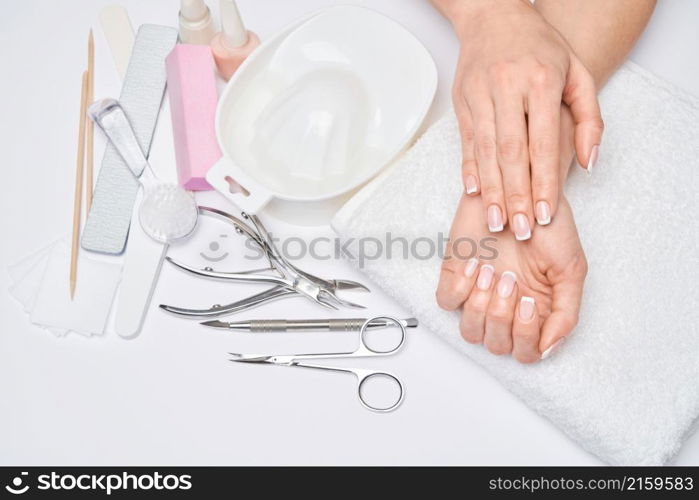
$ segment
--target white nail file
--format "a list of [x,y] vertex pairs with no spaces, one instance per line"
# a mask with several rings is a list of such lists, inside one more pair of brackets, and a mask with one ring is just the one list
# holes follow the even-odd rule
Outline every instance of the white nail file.
[[134,338],[140,333],[168,246],[165,244],[159,243],[147,236],[139,224],[134,224],[129,234],[127,251],[125,257],[121,283],[118,290],[114,316],[114,331],[123,338]]
[[[166,80],[165,59],[176,43],[178,35],[176,30],[169,27],[153,25],[142,25],[138,31],[121,92],[120,103],[128,117],[143,151],[148,156],[165,89]],[[139,189],[139,184],[114,148],[110,143],[105,151],[94,192],[93,202],[84,227],[81,242],[83,248],[90,251],[111,254],[119,254],[123,252],[129,230],[134,203]]]
[[127,11],[123,6],[117,5],[109,5],[101,9],[99,16],[102,29],[109,46],[116,69],[121,79],[125,77],[130,57],[132,52],[135,39],[132,26]]
[[[113,324],[115,332],[123,338],[134,338],[140,333],[158,278],[168,246],[153,240],[145,234],[139,223],[135,223],[130,230],[125,255],[121,282],[117,294]],[[166,96],[158,122],[162,125],[156,129],[149,159],[151,167],[158,178],[167,181],[176,182],[176,174],[174,150],[174,140],[170,126],[171,119],[169,107]],[[137,218],[138,199],[133,212]]]

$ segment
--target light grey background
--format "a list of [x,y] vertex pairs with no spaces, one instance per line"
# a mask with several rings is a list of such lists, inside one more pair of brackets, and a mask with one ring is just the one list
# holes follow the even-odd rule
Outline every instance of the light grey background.
[[[399,373],[408,390],[404,407],[390,416],[368,413],[357,404],[349,376],[252,366],[232,366],[226,362],[226,351],[294,351],[301,346],[317,349],[350,347],[354,338],[323,335],[310,340],[297,336],[254,337],[209,331],[151,308],[141,337],[127,342],[112,334],[89,340],[76,336],[60,339],[31,325],[7,292],[9,277],[3,269],[0,278],[0,464],[583,464],[601,463],[499,386],[490,376],[423,330],[412,332],[406,349],[395,358],[362,362]],[[118,96],[119,82],[97,21],[97,13],[108,1],[80,0],[53,1],[25,0],[8,4],[0,21],[0,59],[4,77],[0,81],[0,134],[4,188],[0,203],[0,263],[9,264],[68,231],[71,223],[77,108],[88,26],[96,27],[97,96]],[[330,0],[238,0],[247,25],[264,38],[298,17],[326,5],[355,3],[370,6],[400,21],[423,41],[436,60],[441,84],[428,123],[440,116],[449,106],[449,89],[458,47],[447,23],[423,0],[334,1]],[[689,0],[661,0],[650,25],[630,58],[694,95],[699,96],[699,31],[699,3]],[[255,289],[199,282],[166,266],[153,301],[193,305],[241,297]],[[176,25],[176,0],[124,0],[135,28],[145,22]],[[297,317],[322,315],[321,311],[301,299],[278,302],[245,317]],[[158,168],[171,168],[170,123],[161,120],[151,158]],[[356,298],[370,304],[369,313],[402,315],[403,311],[373,286],[373,294]],[[329,261],[311,264],[320,275],[364,279],[343,262]],[[693,436],[678,456],[678,464],[699,464],[699,436]],[[283,223],[269,223],[278,235],[331,235],[327,228],[297,230]],[[208,245],[207,234],[177,251],[191,258]],[[224,206],[215,194],[204,194],[199,199]],[[104,142],[98,136],[97,166]]]

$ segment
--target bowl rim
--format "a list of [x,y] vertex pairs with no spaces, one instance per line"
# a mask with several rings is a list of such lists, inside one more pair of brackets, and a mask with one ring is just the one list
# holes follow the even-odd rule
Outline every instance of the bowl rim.
[[[396,159],[399,154],[407,148],[424,121],[434,100],[438,84],[438,74],[436,64],[433,57],[421,41],[401,23],[383,13],[369,7],[352,5],[340,5],[321,8],[304,17],[289,24],[274,35],[266,40],[245,60],[227,83],[218,101],[215,118],[215,129],[217,141],[223,157],[229,165],[240,170],[247,176],[252,177],[257,185],[267,191],[270,198],[291,201],[320,201],[335,198],[353,190],[365,184],[375,177]],[[342,188],[319,195],[311,196],[297,196],[279,192],[267,186],[246,169],[237,164],[228,154],[221,136],[222,108],[232,90],[249,65],[264,53],[263,48],[276,43],[311,20],[321,15],[338,10],[353,10],[367,14],[379,16],[388,22],[393,23],[401,28],[406,35],[411,38],[423,52],[425,56],[425,60],[428,64],[429,80],[426,85],[428,98],[416,112],[418,118],[410,129],[405,133],[404,138],[387,157],[385,161]]]

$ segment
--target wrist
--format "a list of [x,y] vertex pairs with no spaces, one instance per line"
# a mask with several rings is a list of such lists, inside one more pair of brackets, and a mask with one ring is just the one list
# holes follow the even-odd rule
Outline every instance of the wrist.
[[520,4],[525,4],[530,7],[532,6],[529,0],[430,0],[435,7],[456,27],[469,20],[471,20],[501,9]]

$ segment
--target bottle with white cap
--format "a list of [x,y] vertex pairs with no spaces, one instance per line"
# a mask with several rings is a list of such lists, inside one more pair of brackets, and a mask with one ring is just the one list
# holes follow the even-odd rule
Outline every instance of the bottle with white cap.
[[258,36],[253,32],[246,30],[239,13],[235,0],[220,0],[220,12],[222,28],[222,32],[216,34],[211,42],[211,49],[219,72],[227,81],[247,57],[260,43]]
[[210,10],[203,0],[180,0],[179,27],[180,38],[183,43],[203,45],[208,45],[211,41],[215,34],[215,31]]

